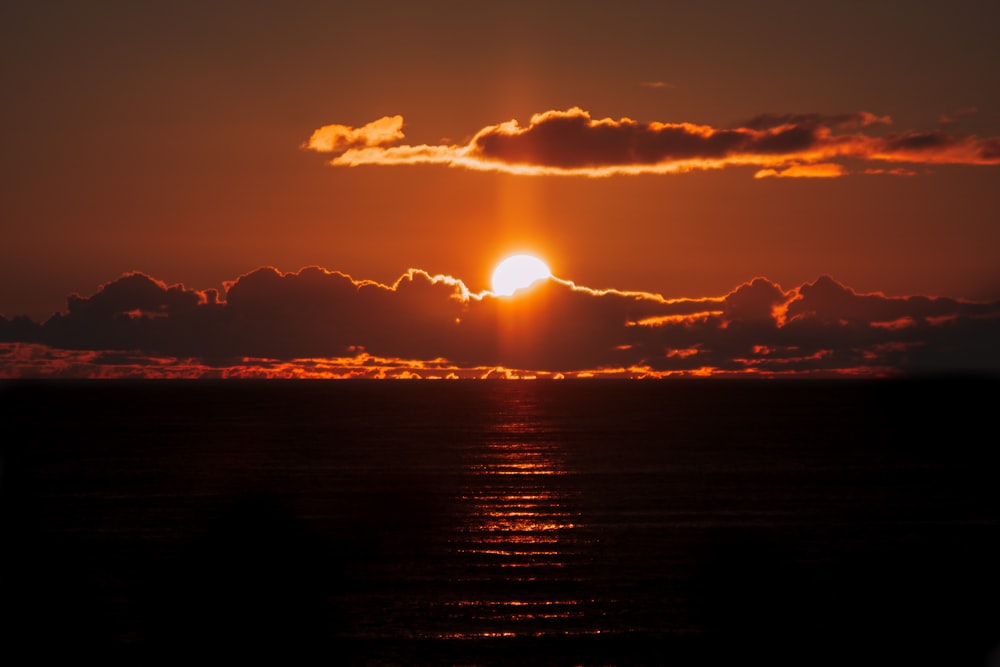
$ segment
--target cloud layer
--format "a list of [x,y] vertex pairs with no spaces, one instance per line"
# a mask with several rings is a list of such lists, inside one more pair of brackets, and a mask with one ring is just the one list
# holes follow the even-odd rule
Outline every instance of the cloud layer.
[[[304,146],[313,151],[336,154],[329,162],[335,166],[428,164],[532,175],[548,174],[602,176],[649,173],[662,174],[739,165],[758,167],[757,176],[834,177],[849,173],[847,162],[873,163],[1000,165],[1000,137],[985,138],[952,135],[940,130],[881,134],[866,133],[867,129],[891,125],[891,119],[864,112],[826,116],[819,114],[764,114],[729,129],[676,121],[641,123],[631,119],[596,119],[583,109],[536,113],[523,128],[515,119],[481,129],[464,145],[391,145],[403,139],[402,116],[385,117],[359,128],[329,124],[316,130]],[[912,173],[907,171],[876,168],[875,173]],[[861,173],[874,173],[862,166]]]
[[902,297],[857,293],[827,276],[788,290],[760,276],[719,297],[668,299],[652,293],[594,290],[552,277],[510,297],[471,293],[460,280],[412,269],[389,286],[313,266],[290,274],[265,266],[225,284],[224,294],[164,283],[142,273],[128,273],[101,286],[91,297],[69,296],[67,310],[40,324],[22,318],[0,319],[0,374],[7,377],[42,375],[258,375],[344,377],[476,377],[498,372],[550,376],[599,375],[638,376],[733,374],[888,374],[916,372],[1000,370],[1000,303],[973,303],[948,298]]

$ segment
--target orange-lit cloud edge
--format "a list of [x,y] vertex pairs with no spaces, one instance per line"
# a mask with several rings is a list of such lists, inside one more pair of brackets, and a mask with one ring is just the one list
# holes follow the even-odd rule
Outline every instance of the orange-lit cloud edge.
[[470,292],[460,279],[411,268],[390,286],[314,266],[287,273],[264,266],[225,283],[223,293],[168,284],[136,271],[103,284],[92,296],[70,295],[66,310],[39,324],[24,317],[0,318],[0,378],[537,378],[789,377],[890,376],[927,373],[1000,371],[1000,302],[985,303],[926,296],[891,297],[880,293],[858,293],[826,275],[788,290],[759,276],[718,297],[668,298],[653,293],[591,289],[553,276],[509,297]]
[[[468,169],[527,175],[560,175],[602,177],[631,174],[668,174],[738,165],[758,167],[754,177],[838,177],[849,173],[911,175],[916,173],[912,168],[899,165],[938,165],[943,164],[1000,165],[1000,137],[983,138],[946,133],[943,129],[876,134],[863,131],[892,125],[892,118],[863,111],[829,116],[815,113],[761,115],[733,127],[719,128],[686,122],[640,122],[627,118],[593,118],[588,111],[576,107],[565,110],[551,110],[533,115],[525,127],[513,120],[482,128],[464,145],[392,145],[404,140],[402,115],[386,116],[359,128],[334,123],[316,129],[302,147],[316,152],[334,154],[329,163],[334,166],[435,164]],[[941,117],[941,126],[953,123],[952,117]]]

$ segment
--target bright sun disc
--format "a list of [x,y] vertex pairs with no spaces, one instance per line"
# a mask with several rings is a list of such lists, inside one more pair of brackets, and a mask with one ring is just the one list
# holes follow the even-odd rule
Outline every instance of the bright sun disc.
[[504,259],[495,269],[492,276],[493,294],[504,296],[510,296],[517,290],[529,287],[537,281],[551,277],[551,272],[548,266],[541,260],[535,256],[524,254],[519,254]]

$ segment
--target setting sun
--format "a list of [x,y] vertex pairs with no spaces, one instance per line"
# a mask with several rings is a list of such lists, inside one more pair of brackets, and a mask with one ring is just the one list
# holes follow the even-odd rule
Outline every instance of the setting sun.
[[494,294],[502,296],[510,296],[517,290],[529,287],[537,281],[551,277],[551,271],[544,261],[534,256],[526,254],[518,254],[505,259],[497,265],[492,276],[492,286]]

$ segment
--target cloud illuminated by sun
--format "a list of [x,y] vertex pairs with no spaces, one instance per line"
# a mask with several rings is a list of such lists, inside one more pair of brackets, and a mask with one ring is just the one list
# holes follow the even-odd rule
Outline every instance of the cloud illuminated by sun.
[[359,128],[337,124],[317,128],[305,147],[316,152],[335,154],[328,164],[335,166],[436,164],[466,169],[502,172],[521,175],[576,175],[596,177],[630,174],[668,174],[741,165],[758,167],[757,176],[832,178],[854,173],[841,161],[848,160],[877,163],[1000,165],[1000,138],[953,135],[940,130],[892,132],[870,130],[891,126],[892,118],[864,111],[831,115],[815,113],[764,114],[727,128],[687,122],[639,122],[629,118],[595,118],[582,108],[535,113],[525,126],[513,119],[480,129],[465,145],[395,145],[404,138],[402,116],[383,117]]
[[504,296],[499,274],[495,292],[470,293],[460,279],[411,268],[391,286],[314,266],[289,273],[265,266],[223,283],[224,291],[190,289],[133,271],[107,283],[90,296],[69,295],[67,309],[41,324],[0,316],[0,378],[19,377],[493,377],[503,368],[505,377],[551,376],[664,377],[668,375],[744,374],[820,376],[978,370],[993,373],[1000,367],[996,341],[1000,335],[1000,302],[973,302],[930,296],[897,297],[857,292],[827,276],[788,289],[759,276],[723,295],[692,298],[666,298],[657,294],[582,287],[550,275],[531,283],[536,274],[515,272],[521,261],[532,271],[545,263],[530,254],[526,260],[510,261],[513,282],[530,285],[527,292]]

